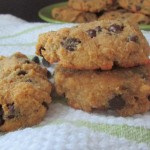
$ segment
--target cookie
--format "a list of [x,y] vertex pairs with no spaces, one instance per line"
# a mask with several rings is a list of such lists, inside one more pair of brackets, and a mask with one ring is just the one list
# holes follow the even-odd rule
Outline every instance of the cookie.
[[149,61],[148,56],[149,56],[150,48],[148,43],[143,35],[137,26],[126,22],[114,20],[103,20],[101,21],[97,21],[78,25],[71,28],[65,28],[58,31],[45,33],[40,35],[37,44],[36,49],[36,53],[42,56],[51,63],[58,62],[63,67],[73,69],[95,69],[110,70],[114,66],[127,67],[131,67],[136,66],[140,64],[145,64]]
[[118,0],[113,0],[113,4],[108,7],[106,7],[105,11],[110,11],[119,9],[120,7],[118,3]]
[[150,15],[150,0],[118,0],[119,5],[124,8],[133,12],[138,12],[148,15]]
[[105,12],[102,16],[100,16],[98,20],[108,19],[113,20],[118,19],[124,21],[122,20],[126,20],[132,23],[143,24],[150,24],[150,17],[147,16],[143,14],[139,13],[135,13],[129,12],[123,9],[117,9],[119,10]]
[[72,107],[76,109],[80,109],[89,112],[96,109],[99,110],[112,110],[116,112],[122,116],[130,116],[135,114],[142,113],[146,112],[150,110],[150,64],[145,66],[135,67],[126,69],[122,68],[121,69],[117,68],[113,70],[109,71],[99,71],[101,70],[93,71],[89,70],[82,71],[72,70],[61,68],[59,65],[55,71],[55,86],[56,90],[59,95],[64,95],[67,99],[68,104]]
[[17,53],[9,57],[1,57],[0,62],[0,131],[10,131],[30,126],[35,125],[41,122],[45,115],[48,109],[49,104],[51,103],[51,99],[50,95],[51,91],[51,85],[47,77],[47,70],[43,68],[42,68],[37,64],[30,60],[24,55],[20,53]]
[[87,12],[79,11],[80,10],[75,10],[69,7],[57,7],[59,8],[54,8],[52,11],[52,17],[57,20],[68,22],[79,23],[89,22],[97,20],[97,18],[96,14]]
[[88,12],[99,12],[108,8],[112,6],[114,2],[113,0],[69,0],[68,5],[69,6],[75,9]]

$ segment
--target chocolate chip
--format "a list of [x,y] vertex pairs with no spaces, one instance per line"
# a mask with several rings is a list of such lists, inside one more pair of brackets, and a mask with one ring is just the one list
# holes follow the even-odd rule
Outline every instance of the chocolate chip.
[[5,121],[4,120],[1,115],[0,118],[0,125],[3,125]]
[[42,55],[42,50],[46,51],[44,50],[47,50],[45,48],[41,46],[39,50],[41,57]]
[[147,97],[150,102],[150,95]]
[[46,58],[42,58],[42,64],[46,67],[50,67],[50,63],[46,60],[44,59]]
[[30,64],[30,61],[29,60],[25,60],[26,65],[27,64]]
[[17,75],[20,75],[18,76],[22,75],[26,75],[28,73],[26,71],[22,70],[20,70]]
[[138,21],[138,24],[145,24],[145,20],[140,20],[142,21]]
[[98,73],[102,72],[102,70],[100,69],[96,69],[95,72]]
[[4,122],[3,116],[4,112],[1,104],[0,107],[0,125],[3,125],[5,121]]
[[48,111],[49,107],[48,104],[45,102],[43,102],[42,104]]
[[45,50],[43,51],[47,50],[45,48],[41,46],[40,49],[41,50]]
[[128,37],[128,41],[132,41],[133,42],[138,43],[138,36],[134,35]]
[[134,97],[134,98],[137,102],[139,99],[139,97],[135,96]]
[[33,61],[38,64],[40,63],[39,57],[38,56],[34,56],[32,59],[32,61]]
[[102,28],[99,26],[98,25],[95,29],[97,33],[98,32],[102,31]]
[[70,51],[72,51],[76,50],[78,44],[82,43],[81,42],[79,39],[75,38],[64,38],[62,42],[61,43],[62,46],[66,49]]
[[24,82],[32,82],[32,80],[30,79],[28,79]]
[[8,118],[11,119],[15,117],[15,112],[14,103],[10,104],[7,104],[7,105],[9,112]]
[[114,61],[113,64],[113,69],[118,69],[119,68],[119,64],[118,61]]
[[110,26],[108,30],[111,32],[117,33],[121,33],[119,32],[123,31],[123,26],[117,25],[118,24],[114,24]]
[[11,119],[15,118],[15,115],[11,114],[10,115],[9,114],[7,118],[9,119]]
[[0,105],[0,116],[2,116],[4,112],[3,113],[2,105]]
[[51,72],[47,70],[47,78],[51,78],[52,76]]
[[117,95],[119,96],[116,96],[109,101],[109,105],[112,110],[116,110],[116,109],[120,110],[121,109],[125,106],[125,100],[123,99],[121,95]]
[[96,30],[92,29],[88,29],[90,30],[86,31],[91,38],[96,37]]
[[138,5],[136,5],[136,11],[140,11],[141,9],[142,8]]

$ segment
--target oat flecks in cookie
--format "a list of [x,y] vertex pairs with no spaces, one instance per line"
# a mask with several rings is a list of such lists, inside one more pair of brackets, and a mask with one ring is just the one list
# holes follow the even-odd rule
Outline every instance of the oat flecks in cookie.
[[89,112],[96,109],[101,110],[112,110],[116,112],[122,116],[130,116],[132,115],[146,112],[150,110],[150,78],[148,77],[145,83],[145,79],[143,79],[143,74],[150,74],[150,65],[141,66],[137,67],[121,69],[120,68],[109,71],[98,71],[100,72],[95,71],[81,70],[83,71],[75,70],[71,70],[63,68],[60,66],[57,67],[54,75],[55,83],[56,90],[59,95],[64,95],[67,99],[68,105],[76,109],[80,109]]
[[[150,53],[150,48],[148,43],[139,28],[135,25],[131,23],[125,21],[109,20],[100,20],[102,21],[97,21],[89,23],[79,25],[75,27],[61,29],[55,32],[50,32],[40,35],[37,45],[36,53],[42,56],[51,63],[57,62],[63,67],[73,69],[78,69],[83,70],[87,69],[90,70],[92,69],[111,70],[116,61],[116,66],[126,68],[144,64],[148,63],[149,59],[148,57]],[[39,49],[43,46],[46,50],[42,51]]]
[[51,96],[50,98],[51,88],[51,84],[48,79],[49,76],[47,72],[47,69],[43,68],[38,64],[33,61],[31,61],[24,55],[20,53],[15,53],[15,54],[9,57],[7,57],[3,58],[0,62],[0,117],[0,130],[1,132],[12,131],[17,129],[35,125],[41,122],[43,119],[47,111],[48,107],[48,106],[51,102]]

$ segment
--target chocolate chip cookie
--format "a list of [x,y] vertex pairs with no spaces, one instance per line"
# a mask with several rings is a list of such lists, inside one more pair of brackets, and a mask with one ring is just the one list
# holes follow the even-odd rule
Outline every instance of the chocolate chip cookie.
[[47,70],[43,68],[42,68],[37,64],[30,60],[24,55],[20,53],[17,53],[9,57],[1,57],[0,60],[0,131],[10,131],[34,125],[40,122],[44,117],[48,109],[48,107],[51,101],[50,92],[51,94],[51,85],[47,77]]
[[122,116],[130,116],[135,114],[142,113],[146,112],[150,110],[150,64],[145,66],[135,67],[126,69],[122,68],[117,68],[113,70],[109,71],[102,71],[98,70],[92,71],[81,71],[65,69],[58,66],[55,72],[55,84],[56,90],[59,95],[65,95],[70,106],[76,109],[81,109],[85,111],[90,112],[95,109],[102,110],[107,110],[109,109],[115,111]]
[[112,0],[69,0],[68,5],[73,8],[79,10],[89,12],[99,12],[105,9],[107,9],[113,5],[114,1]]
[[110,11],[119,9],[120,7],[117,0],[113,0],[113,4],[108,7],[104,9],[105,10],[100,13],[104,13],[106,11]]
[[52,11],[52,17],[57,20],[68,22],[79,23],[89,22],[97,20],[97,18],[96,14],[87,12],[79,11],[80,10],[75,10],[69,7],[57,7],[59,8],[54,8]]
[[119,5],[124,8],[134,12],[138,12],[148,15],[150,15],[150,0],[118,0]]
[[36,53],[42,56],[51,63],[58,62],[62,67],[74,69],[95,69],[110,70],[114,66],[127,67],[131,67],[136,66],[140,64],[145,64],[149,61],[148,56],[149,56],[150,48],[148,43],[143,35],[137,26],[133,24],[126,22],[114,20],[100,20],[102,21],[97,21],[78,25],[71,28],[65,28],[58,31],[45,33],[40,35],[39,38],[36,49]]
[[147,16],[143,14],[139,13],[135,13],[129,12],[123,9],[117,9],[119,10],[105,12],[102,16],[100,16],[98,20],[108,19],[113,20],[117,19],[122,20],[126,20],[132,23],[143,24],[150,24],[150,17]]

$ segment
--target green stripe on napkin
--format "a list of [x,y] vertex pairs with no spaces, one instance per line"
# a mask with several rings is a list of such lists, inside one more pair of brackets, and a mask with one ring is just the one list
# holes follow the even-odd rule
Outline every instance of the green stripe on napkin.
[[[87,121],[81,120],[72,121],[66,120],[55,120],[57,121],[50,122],[45,125],[57,125],[67,123],[71,124],[77,127],[85,127],[89,129],[94,131],[95,132],[100,132],[105,133],[110,135],[115,136],[119,138],[126,138],[127,140],[134,141],[138,143],[146,143],[149,147],[150,145],[150,129],[149,129],[142,127],[137,127],[125,125],[106,124],[102,123],[95,123]],[[40,125],[36,127],[42,127]]]

